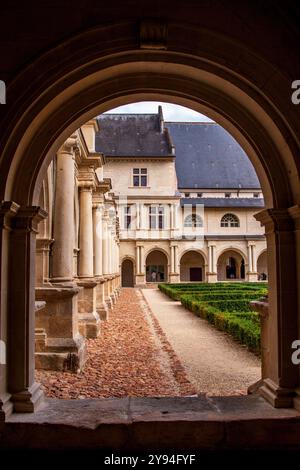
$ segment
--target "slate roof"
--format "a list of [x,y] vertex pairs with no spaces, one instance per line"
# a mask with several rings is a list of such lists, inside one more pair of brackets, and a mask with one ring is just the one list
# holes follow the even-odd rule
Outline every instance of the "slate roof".
[[100,130],[96,135],[96,151],[102,152],[109,157],[174,157],[176,153],[175,161],[178,184],[178,189],[260,189],[260,184],[249,158],[240,146],[226,130],[216,123],[200,123],[164,122],[161,108],[160,106],[157,114],[103,114],[98,117]]
[[264,198],[255,198],[251,197],[247,198],[212,198],[206,197],[204,198],[183,198],[179,201],[181,206],[187,205],[191,205],[195,207],[197,205],[204,204],[205,207],[218,208],[218,207],[223,208],[221,207],[228,208],[264,208]]
[[172,149],[168,137],[168,132],[165,128],[162,133],[160,130],[160,114],[103,114],[98,117],[100,130],[96,136],[96,151],[103,152],[106,156],[131,157],[168,157],[172,155]]
[[257,189],[261,187],[252,164],[244,151],[228,132],[219,125],[215,123],[193,123],[165,122],[165,126],[169,129],[172,141],[175,146],[176,159],[175,160],[179,189],[207,188],[232,189],[242,188],[247,189]]

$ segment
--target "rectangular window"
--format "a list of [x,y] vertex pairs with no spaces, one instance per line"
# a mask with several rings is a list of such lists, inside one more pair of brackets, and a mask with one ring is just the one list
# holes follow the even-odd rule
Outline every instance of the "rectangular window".
[[164,207],[162,206],[150,206],[149,209],[149,228],[152,229],[163,229],[164,227]]
[[145,168],[134,168],[133,171],[133,186],[138,187],[146,187],[147,185],[147,169]]
[[127,229],[131,229],[131,206],[125,206],[124,211],[124,228]]

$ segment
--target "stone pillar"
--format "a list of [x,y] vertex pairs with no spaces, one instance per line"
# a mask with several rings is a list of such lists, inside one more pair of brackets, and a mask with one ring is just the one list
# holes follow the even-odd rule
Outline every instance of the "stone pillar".
[[247,250],[248,248],[248,267],[247,280],[250,282],[255,282],[258,280],[257,275],[256,257],[255,246],[255,242],[250,242],[249,240]]
[[216,249],[216,245],[209,242],[208,247],[208,255],[209,263],[207,277],[207,281],[213,283],[213,282],[217,282],[217,268]]
[[291,359],[293,350],[292,346],[293,340],[298,339],[299,329],[299,312],[297,284],[296,247],[295,224],[299,223],[299,216],[285,209],[266,209],[254,216],[265,227],[267,242],[267,252],[269,271],[268,315],[262,323],[262,338],[267,338],[267,344],[263,345],[265,353],[263,357],[263,370],[262,384],[259,389],[261,394],[275,407],[293,407],[293,399],[299,386],[299,366],[294,364]]
[[73,259],[74,237],[74,197],[75,175],[74,153],[73,149],[76,142],[76,138],[69,138],[57,153],[56,185],[56,189],[54,207],[54,241],[52,249],[52,277],[51,282],[60,283],[73,282]]
[[180,274],[178,271],[178,245],[173,242],[171,242],[170,247],[170,263],[169,282],[172,283],[176,283],[180,281]]
[[81,182],[80,191],[80,209],[79,242],[80,256],[79,254],[78,286],[83,287],[78,296],[79,326],[79,330],[82,335],[89,338],[96,338],[100,333],[100,319],[96,309],[96,289],[97,283],[94,278],[93,253],[93,225],[92,202],[92,186],[90,182]]
[[256,281],[257,279],[257,261],[256,246],[254,243],[252,246],[252,263],[253,273],[255,273],[256,277]]
[[145,270],[143,270],[143,267],[145,263],[144,258],[144,246],[139,244],[136,247],[136,285],[144,285],[145,283]]
[[247,248],[248,250],[248,272],[251,273],[252,273],[253,269],[252,264],[252,253],[251,246],[249,243]]
[[10,248],[9,253],[10,275],[8,300],[9,310],[9,342],[8,359],[11,366],[8,373],[8,387],[14,407],[15,412],[32,412],[41,401],[43,394],[39,384],[35,382],[34,375],[35,366],[34,347],[35,305],[35,258],[37,226],[40,221],[48,215],[37,206],[20,208],[12,221],[12,230],[10,236]]
[[19,208],[19,206],[13,202],[9,201],[0,204],[0,264],[1,268],[0,275],[0,309],[1,313],[0,318],[0,422],[5,420],[5,417],[12,413],[13,406],[10,400],[11,396],[8,390],[7,375],[7,357],[8,353],[7,348],[8,340],[7,325],[7,321],[9,317],[8,288],[8,269],[4,269],[9,266],[9,239],[12,226],[12,219],[16,214]]
[[79,243],[80,252],[79,263],[79,268],[78,273],[79,277],[86,278],[93,277],[93,228],[92,205],[92,186],[81,186],[80,189],[80,208]]
[[104,214],[102,218],[103,235],[102,238],[102,251],[103,255],[102,259],[103,263],[103,272],[104,276],[109,274],[108,261],[108,249],[109,251],[108,242],[108,233],[107,222],[108,218],[107,215],[107,211],[104,211]]
[[105,302],[105,297],[104,286],[105,280],[103,276],[103,259],[102,254],[103,246],[103,242],[102,238],[103,234],[102,212],[103,206],[98,202],[93,204],[93,231],[94,253],[94,276],[97,282],[96,291],[96,311],[100,318],[100,320],[107,320],[108,316],[108,307]]
[[103,273],[102,252],[102,207],[98,204],[93,204],[93,232],[94,254],[94,277],[101,277]]

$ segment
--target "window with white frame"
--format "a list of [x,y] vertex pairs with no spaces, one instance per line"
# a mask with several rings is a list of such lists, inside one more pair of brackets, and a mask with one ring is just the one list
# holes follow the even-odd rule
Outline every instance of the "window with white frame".
[[124,229],[131,229],[131,224],[132,220],[131,213],[131,206],[129,205],[124,207]]
[[200,215],[196,214],[193,213],[186,216],[184,220],[184,227],[189,227],[194,228],[199,227],[203,227],[203,221]]
[[133,186],[138,187],[146,187],[148,183],[148,179],[147,168],[133,168]]
[[239,227],[240,225],[238,217],[236,215],[229,213],[228,213],[224,215],[221,220],[221,227]]
[[162,206],[149,206],[149,228],[152,229],[163,229],[164,227],[164,207]]

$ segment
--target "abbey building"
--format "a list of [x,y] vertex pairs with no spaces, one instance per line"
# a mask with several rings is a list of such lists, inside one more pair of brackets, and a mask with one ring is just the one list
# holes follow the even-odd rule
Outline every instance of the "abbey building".
[[263,229],[252,216],[264,206],[260,185],[250,161],[241,148],[223,128],[214,123],[198,123],[164,122],[161,107],[156,114],[105,114],[89,121],[73,134],[58,151],[49,167],[41,189],[40,205],[46,212],[38,227],[36,267],[36,319],[35,340],[37,368],[77,371],[82,368],[86,359],[85,338],[96,338],[101,332],[101,321],[107,319],[119,293],[120,286],[130,287],[159,282],[211,282],[267,279],[266,243]]
[[234,139],[220,125],[213,123],[198,123],[164,122],[161,106],[156,114],[103,114],[98,119],[100,130],[96,137],[96,148],[105,154],[104,175],[111,180],[120,224],[120,266],[123,286],[130,286],[159,281],[173,282],[188,281],[199,281],[210,282],[230,280],[256,281],[267,277],[266,247],[264,230],[252,216],[265,206],[259,182],[249,159]]

